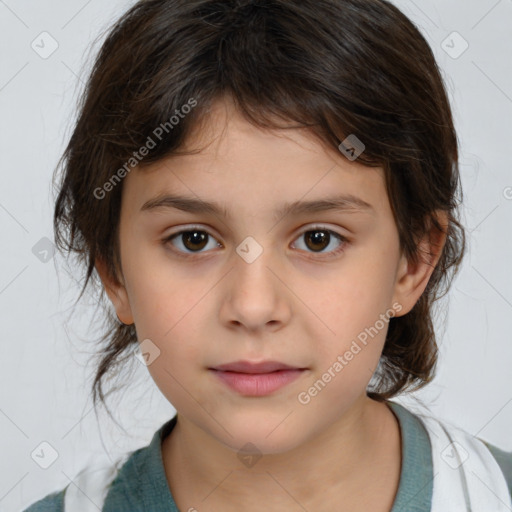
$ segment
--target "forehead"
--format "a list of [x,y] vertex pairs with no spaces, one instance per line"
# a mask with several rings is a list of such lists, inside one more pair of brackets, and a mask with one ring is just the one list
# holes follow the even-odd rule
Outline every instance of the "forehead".
[[382,169],[366,167],[356,161],[349,161],[341,152],[322,143],[305,128],[265,129],[250,124],[229,102],[216,102],[200,125],[196,127],[180,150],[194,153],[172,155],[149,166],[137,168],[126,177],[123,193],[123,207],[144,211],[149,203],[170,194],[195,198],[197,202],[209,202],[217,206],[217,212],[228,216],[239,207],[246,213],[257,214],[259,210],[270,207],[279,214],[293,203],[342,196],[362,208],[365,203],[377,211],[388,206]]

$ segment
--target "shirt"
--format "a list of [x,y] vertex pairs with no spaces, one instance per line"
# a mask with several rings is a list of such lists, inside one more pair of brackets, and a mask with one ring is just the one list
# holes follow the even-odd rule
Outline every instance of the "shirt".
[[[173,498],[167,480],[162,459],[161,442],[172,430],[176,423],[177,414],[158,429],[148,446],[133,451],[121,468],[110,487],[102,511],[107,512],[136,512],[140,511],[163,512],[179,512]],[[418,417],[406,408],[397,403],[389,401],[388,403],[398,420],[401,433],[402,462],[398,489],[391,512],[430,512],[433,486],[433,472],[430,441],[426,430]],[[64,488],[47,496],[33,504],[23,512],[64,512]],[[485,443],[498,463],[505,477],[512,497],[512,452],[507,453],[490,444]],[[196,506],[200,509],[200,501]]]

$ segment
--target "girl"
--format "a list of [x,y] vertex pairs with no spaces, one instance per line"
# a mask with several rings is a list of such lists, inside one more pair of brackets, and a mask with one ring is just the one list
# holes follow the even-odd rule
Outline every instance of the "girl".
[[432,318],[434,302],[447,291],[464,255],[465,239],[457,210],[460,191],[457,139],[445,88],[431,49],[416,27],[395,7],[385,0],[140,0],[114,25],[101,49],[85,91],[76,127],[66,150],[54,220],[59,247],[83,258],[86,286],[97,278],[115,310],[103,340],[106,344],[93,387],[94,403],[104,400],[102,381],[117,372],[122,356],[136,352],[177,414],[159,429],[148,446],[127,454],[111,466],[86,468],[69,486],[38,501],[28,511],[290,511],[511,511],[512,456],[428,415],[417,415],[390,399],[403,392],[419,389],[432,379],[438,354]]

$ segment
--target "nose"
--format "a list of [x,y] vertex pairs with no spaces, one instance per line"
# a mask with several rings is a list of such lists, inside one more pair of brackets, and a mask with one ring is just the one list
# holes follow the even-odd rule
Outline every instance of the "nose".
[[265,329],[277,330],[289,322],[291,315],[290,292],[286,285],[282,270],[269,251],[264,250],[254,261],[238,255],[234,258],[234,267],[224,281],[222,304],[220,312],[221,320],[230,328],[237,327],[252,331],[257,331]]

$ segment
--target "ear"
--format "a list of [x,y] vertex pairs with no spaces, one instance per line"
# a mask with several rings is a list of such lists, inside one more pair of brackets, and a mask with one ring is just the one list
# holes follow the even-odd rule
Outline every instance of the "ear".
[[101,280],[106,292],[116,311],[119,320],[124,324],[129,325],[134,323],[133,317],[130,306],[127,292],[125,286],[112,276],[108,270],[105,262],[101,259],[97,258],[95,261],[95,267]]
[[406,255],[402,254],[400,260],[395,285],[395,289],[393,297],[393,301],[399,303],[402,307],[400,313],[395,316],[402,316],[409,312],[417,302],[425,289],[442,253],[446,240],[448,224],[448,216],[446,212],[441,210],[436,210],[435,215],[442,229],[442,232],[433,225],[418,244],[418,262],[416,263],[407,260]]

